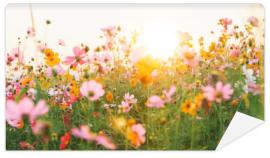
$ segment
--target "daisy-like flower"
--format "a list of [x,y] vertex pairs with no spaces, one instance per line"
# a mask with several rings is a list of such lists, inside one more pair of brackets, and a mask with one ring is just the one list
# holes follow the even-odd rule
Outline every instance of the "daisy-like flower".
[[85,49],[82,48],[82,49],[78,47],[74,47],[73,50],[74,56],[67,56],[65,61],[64,62],[69,65],[71,65],[75,67],[79,64],[81,65],[87,62],[83,59],[87,56],[86,55]]
[[149,97],[146,103],[146,106],[149,107],[161,108],[164,107],[164,101],[158,96],[154,95],[154,96]]
[[145,143],[146,137],[145,138],[146,131],[142,124],[138,124],[140,123],[132,125],[130,129],[129,129],[127,133],[127,137],[135,147],[138,147]]
[[101,84],[100,84],[93,80],[85,82],[84,82],[81,87],[80,90],[81,94],[89,99],[89,100],[94,101],[98,100],[99,98],[103,96],[105,92]]
[[215,87],[209,86],[203,87],[204,96],[210,101],[215,101],[219,103],[224,99],[224,100],[228,100],[230,99],[232,94],[233,94],[233,89],[232,89],[230,84],[222,85],[224,84],[220,81],[218,82],[217,82]]
[[51,49],[45,49],[44,51],[46,63],[48,66],[52,67],[59,64],[60,60],[59,55],[58,57],[58,53],[52,51],[54,50]]
[[181,112],[188,114],[192,116],[195,116],[197,112],[197,107],[195,103],[194,104],[191,100],[187,100],[181,105],[180,109],[181,107]]

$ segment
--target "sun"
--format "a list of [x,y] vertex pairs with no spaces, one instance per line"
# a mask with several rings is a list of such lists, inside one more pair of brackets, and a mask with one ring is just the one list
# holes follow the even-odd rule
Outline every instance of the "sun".
[[167,59],[173,55],[176,48],[179,40],[177,34],[178,36],[178,33],[177,29],[173,23],[163,22],[150,22],[152,23],[145,24],[142,31],[141,38],[142,43],[146,49],[146,54],[151,54],[153,57],[162,59],[166,60]]

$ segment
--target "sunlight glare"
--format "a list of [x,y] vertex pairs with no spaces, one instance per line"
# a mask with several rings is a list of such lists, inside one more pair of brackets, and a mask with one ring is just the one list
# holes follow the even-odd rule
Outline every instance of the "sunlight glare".
[[141,37],[142,39],[142,43],[146,48],[146,54],[150,54],[154,57],[156,58],[167,59],[173,55],[176,47],[178,43],[177,28],[173,27],[176,25],[170,23],[164,22],[154,22],[149,24],[148,25],[147,23],[143,29]]

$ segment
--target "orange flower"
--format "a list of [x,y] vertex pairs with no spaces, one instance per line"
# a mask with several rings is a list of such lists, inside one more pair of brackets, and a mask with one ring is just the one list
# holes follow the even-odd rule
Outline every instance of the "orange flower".
[[113,94],[110,92],[108,92],[106,96],[106,100],[109,102],[111,102],[113,99]]
[[194,100],[196,100],[194,102],[196,106],[196,108],[201,108],[203,99],[204,99],[204,95],[202,94],[200,94],[196,96]]
[[28,85],[29,85],[29,83],[33,80],[29,77],[25,77],[21,79],[20,83],[22,87],[24,87]]

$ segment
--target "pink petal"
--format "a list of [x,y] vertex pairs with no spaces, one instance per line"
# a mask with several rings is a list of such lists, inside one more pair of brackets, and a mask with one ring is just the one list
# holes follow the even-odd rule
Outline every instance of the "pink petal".
[[20,101],[18,105],[20,107],[18,107],[21,113],[24,114],[30,114],[30,113],[32,110],[34,106],[34,105],[31,99],[28,98],[26,97],[24,98]]
[[78,47],[74,47],[73,50],[74,55],[76,56],[80,56],[80,51],[82,50]]
[[40,116],[46,114],[48,111],[49,110],[44,100],[39,101],[38,103],[31,112],[30,115],[30,120],[34,120],[37,116]]

